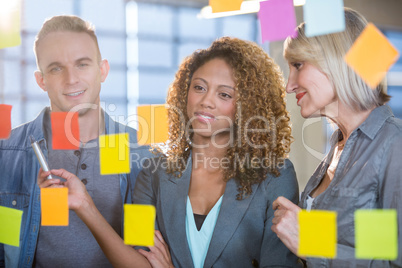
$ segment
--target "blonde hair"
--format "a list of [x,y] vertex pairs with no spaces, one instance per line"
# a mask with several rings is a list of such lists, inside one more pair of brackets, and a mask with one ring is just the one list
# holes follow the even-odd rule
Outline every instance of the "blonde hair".
[[39,68],[38,51],[38,47],[43,39],[50,33],[54,32],[67,31],[81,33],[86,33],[92,38],[95,43],[97,50],[98,61],[101,62],[101,55],[97,39],[95,32],[95,27],[89,22],[85,21],[80,18],[76,16],[70,15],[62,15],[56,16],[50,18],[45,21],[41,29],[36,36],[33,49],[34,51],[38,68]]
[[[213,42],[208,49],[198,50],[184,60],[177,71],[175,78],[169,89],[166,103],[169,107],[168,113],[169,135],[168,141],[165,146],[156,148],[160,153],[165,154],[168,164],[167,172],[180,177],[186,166],[190,153],[191,141],[185,137],[185,128],[190,120],[187,114],[187,94],[194,72],[210,60],[218,58],[223,60],[232,68],[235,82],[236,100],[236,111],[233,129],[234,133],[234,142],[227,151],[226,157],[229,161],[228,165],[224,170],[224,177],[226,181],[234,177],[238,183],[238,199],[241,199],[251,193],[251,186],[265,180],[267,172],[279,176],[278,167],[284,164],[290,150],[290,145],[292,141],[290,119],[286,108],[284,82],[280,68],[257,44],[235,38],[223,37]],[[253,165],[254,159],[261,160],[261,166]],[[238,159],[245,159],[244,165],[237,164]],[[254,131],[243,131],[247,128]],[[263,129],[267,131],[257,131]]]
[[386,83],[385,79],[373,90],[348,66],[344,60],[344,56],[367,25],[366,19],[358,12],[349,8],[345,8],[345,31],[326,35],[310,37],[306,37],[305,32],[305,23],[300,24],[297,29],[299,35],[295,38],[288,37],[285,42],[284,57],[289,62],[307,62],[312,64],[325,74],[330,81],[334,89],[339,100],[346,105],[356,111],[364,111],[384,104],[389,101],[391,97],[386,94]]

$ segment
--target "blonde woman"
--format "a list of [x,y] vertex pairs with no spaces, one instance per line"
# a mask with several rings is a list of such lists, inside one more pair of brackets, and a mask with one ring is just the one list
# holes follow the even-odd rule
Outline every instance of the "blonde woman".
[[336,259],[306,258],[308,267],[402,267],[401,245],[402,237],[399,231],[399,255],[395,261],[377,260],[355,260],[354,213],[357,209],[396,209],[398,213],[398,227],[401,223],[402,211],[401,199],[402,167],[400,161],[402,154],[402,122],[393,115],[391,109],[385,104],[391,98],[386,93],[385,83],[380,83],[373,91],[345,62],[343,57],[368,23],[363,16],[353,10],[345,8],[346,28],[344,32],[314,37],[306,37],[304,23],[298,26],[298,38],[288,38],[285,43],[284,55],[289,64],[290,72],[286,90],[290,94],[294,92],[303,117],[325,116],[338,127],[331,139],[331,150],[318,167],[307,184],[301,196],[300,207],[296,206],[284,197],[280,197],[274,202],[275,216],[272,229],[290,250],[296,254],[298,250],[298,230],[297,214],[301,208],[306,209],[332,210],[337,212],[338,241]]

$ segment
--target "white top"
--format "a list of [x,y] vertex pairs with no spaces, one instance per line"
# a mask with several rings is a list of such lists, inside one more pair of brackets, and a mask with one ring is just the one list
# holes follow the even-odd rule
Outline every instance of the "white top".
[[315,198],[313,198],[309,195],[308,194],[306,201],[306,210],[309,211],[311,210],[312,204]]
[[208,214],[203,223],[200,231],[198,231],[195,222],[194,215],[189,197],[187,197],[186,214],[186,231],[187,239],[190,250],[192,256],[193,262],[195,268],[202,268],[208,251],[209,246],[215,226],[219,213],[222,201],[223,194]]

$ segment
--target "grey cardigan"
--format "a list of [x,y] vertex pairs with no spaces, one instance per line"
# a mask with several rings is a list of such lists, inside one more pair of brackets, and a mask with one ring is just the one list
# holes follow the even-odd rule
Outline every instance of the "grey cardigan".
[[[402,153],[402,121],[394,117],[390,108],[386,104],[373,110],[365,121],[357,128],[351,134],[345,145],[334,176],[331,183],[325,191],[315,198],[312,204],[312,209],[337,211],[338,238],[337,243],[337,255],[335,259],[315,258],[307,258],[307,267],[402,267],[402,201],[401,197],[402,189],[402,167],[401,163]],[[355,237],[354,212],[358,209],[396,209],[398,216],[398,226],[399,230],[398,237],[398,258],[393,261],[383,260],[355,259]],[[335,146],[342,134],[338,129],[331,138],[331,150],[318,167],[307,184],[301,198],[300,206],[305,209],[307,196],[319,185],[331,161]]]
[[[252,187],[252,194],[243,200],[236,200],[237,186],[235,179],[228,180],[217,221],[203,267],[296,267],[300,264],[297,257],[288,250],[271,230],[273,214],[272,203],[278,196],[283,196],[296,203],[298,199],[298,185],[293,164],[288,159],[280,170],[280,176],[276,177],[270,175],[261,183]],[[185,222],[186,210],[186,201],[189,189],[192,166],[191,156],[181,178],[177,178],[165,172],[165,163],[163,158],[155,158],[144,164],[144,169],[137,178],[134,191],[134,203],[141,204],[153,204],[156,208],[156,226],[161,232],[170,249],[172,260],[176,268],[181,267],[189,268],[194,267],[186,236]]]

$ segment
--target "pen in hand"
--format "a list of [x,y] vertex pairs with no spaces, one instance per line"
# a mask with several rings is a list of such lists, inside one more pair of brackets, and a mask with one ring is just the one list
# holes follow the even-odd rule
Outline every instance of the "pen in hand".
[[[42,151],[39,146],[38,142],[36,141],[32,135],[30,135],[31,145],[36,155],[41,166],[44,171],[50,171],[49,167],[46,161]],[[48,174],[47,179],[52,179],[52,176]]]

